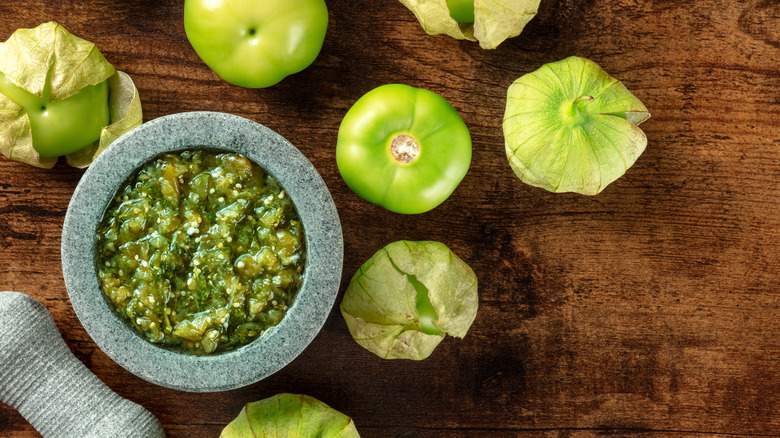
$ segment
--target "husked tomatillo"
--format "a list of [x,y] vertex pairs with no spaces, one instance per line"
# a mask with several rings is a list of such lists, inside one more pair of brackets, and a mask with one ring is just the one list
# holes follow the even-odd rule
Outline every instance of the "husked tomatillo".
[[344,180],[353,191],[364,199],[398,213],[415,214],[430,211],[448,198],[467,173],[471,160],[471,139],[468,129],[456,110],[442,97],[430,91],[399,84],[390,84],[378,87],[362,96],[345,115],[339,129],[336,153],[338,168]]

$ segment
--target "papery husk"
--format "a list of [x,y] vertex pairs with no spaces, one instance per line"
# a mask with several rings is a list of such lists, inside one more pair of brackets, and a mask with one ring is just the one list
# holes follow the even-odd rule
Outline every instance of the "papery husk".
[[[86,87],[108,81],[109,89],[109,104],[111,124],[103,129],[100,139],[88,147],[68,155],[68,162],[77,167],[85,167],[116,138],[141,123],[142,119],[140,97],[131,79],[125,74],[117,71],[103,56],[94,44],[73,35],[55,22],[49,22],[32,29],[17,29],[6,42],[0,43],[0,70],[12,84],[42,98],[47,81],[51,82],[50,102],[57,102],[71,97]],[[40,168],[51,168],[59,161],[57,157],[41,157],[34,148],[30,121],[23,108],[0,92],[0,152],[11,160],[20,161]]]
[[[622,83],[608,74],[595,63],[586,59],[573,56],[557,62],[544,65],[539,69],[518,79],[509,87],[503,126],[507,157],[517,176],[526,183],[553,192],[574,192],[587,195],[596,195],[625,173],[645,150],[647,138],[638,125],[650,117],[648,110]],[[569,124],[565,115],[566,109],[576,101],[586,99],[579,113],[583,121]]]
[[[470,267],[440,242],[420,242],[400,241],[389,244],[369,259],[352,278],[340,306],[341,312],[355,341],[368,350],[380,357],[387,359],[404,359],[421,360],[427,358],[444,338],[446,334],[461,338],[465,336],[476,316],[478,306],[477,279]],[[421,331],[416,301],[417,292],[407,276],[413,276],[428,289],[429,299],[438,317],[432,324],[444,334],[439,335],[427,334]]]
[[400,0],[405,6],[413,12],[425,31],[431,35],[445,34],[458,39],[465,39],[479,42],[481,49],[495,49],[505,40],[519,35],[531,19],[537,14],[539,5],[541,0],[474,0],[474,23],[460,24],[450,16],[450,11],[445,0]]
[[279,438],[308,438],[312,437],[329,438],[360,438],[351,418],[339,412],[313,397],[303,395],[282,393],[260,401],[248,403],[234,420],[226,426],[220,434],[220,438],[235,438],[256,437]]

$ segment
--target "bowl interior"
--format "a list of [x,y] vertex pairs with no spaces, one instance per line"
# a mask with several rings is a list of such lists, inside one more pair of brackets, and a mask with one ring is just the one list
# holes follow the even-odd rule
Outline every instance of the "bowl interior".
[[[209,112],[192,112],[162,117],[144,124],[121,137],[99,156],[85,173],[74,192],[63,224],[62,247],[63,274],[70,299],[79,319],[98,346],[117,363],[139,377],[162,386],[186,391],[203,392],[227,390],[251,384],[273,374],[298,356],[321,329],[332,307],[339,288],[343,255],[343,238],[336,208],[324,182],[313,166],[296,148],[277,133],[253,121],[229,114]],[[307,255],[303,283],[291,307],[280,323],[249,344],[235,350],[212,356],[197,356],[162,348],[143,339],[109,304],[98,282],[96,262],[97,230],[105,210],[122,184],[143,165],[161,153],[196,148],[229,151],[243,155],[261,166],[278,180],[295,205],[304,228]]]

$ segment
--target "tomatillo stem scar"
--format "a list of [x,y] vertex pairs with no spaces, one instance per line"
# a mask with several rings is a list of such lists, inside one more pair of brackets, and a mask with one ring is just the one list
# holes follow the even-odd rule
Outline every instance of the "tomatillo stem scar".
[[404,134],[400,134],[393,138],[390,144],[390,151],[395,160],[400,163],[407,164],[414,162],[420,154],[420,147],[414,137]]

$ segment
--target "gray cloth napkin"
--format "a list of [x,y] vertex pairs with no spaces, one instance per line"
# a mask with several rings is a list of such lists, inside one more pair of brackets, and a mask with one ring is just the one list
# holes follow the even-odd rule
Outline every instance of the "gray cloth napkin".
[[50,314],[41,303],[27,295],[16,292],[0,292],[0,400],[16,409],[46,438],[77,438],[120,437],[161,438],[165,436],[163,429],[157,418],[141,406],[121,397],[110,389],[73,355],[62,338]]

